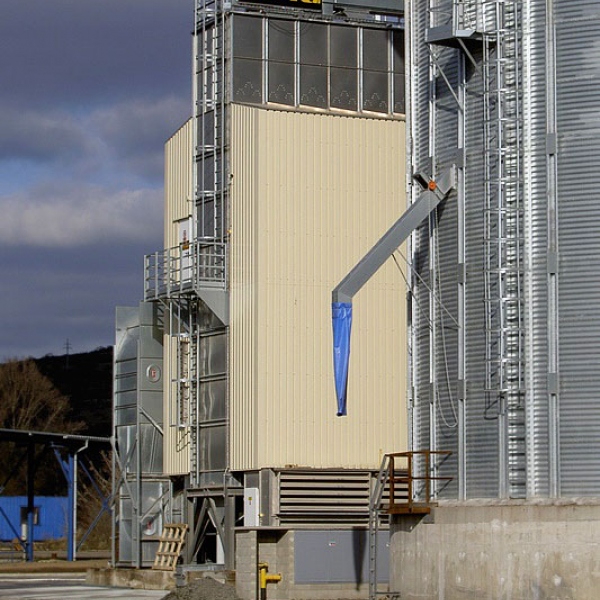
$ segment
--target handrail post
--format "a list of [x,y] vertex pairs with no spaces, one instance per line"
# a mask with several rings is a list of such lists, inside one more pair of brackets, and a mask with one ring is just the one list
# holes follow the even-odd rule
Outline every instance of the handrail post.
[[408,468],[408,500],[409,510],[413,511],[412,510],[413,506],[413,460],[412,462],[413,456],[412,452],[407,455],[408,460],[407,464]]
[[395,461],[393,453],[392,455],[389,455],[389,497],[390,509],[395,505],[395,484],[394,479],[395,465]]
[[426,501],[429,505],[431,498],[431,459],[430,461],[431,456],[430,451],[426,449],[425,454],[426,482]]

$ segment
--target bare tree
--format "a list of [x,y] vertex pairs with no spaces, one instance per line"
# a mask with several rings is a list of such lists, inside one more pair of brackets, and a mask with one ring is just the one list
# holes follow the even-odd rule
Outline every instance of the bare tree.
[[12,360],[0,365],[0,427],[13,429],[64,432],[71,433],[81,430],[82,424],[69,421],[68,417],[69,409],[69,400],[59,392],[48,378],[43,375],[32,360],[21,361]]
[[[49,379],[42,374],[32,360],[11,360],[0,365],[0,428],[10,429],[44,431],[63,433],[75,433],[83,429],[83,423],[70,421],[69,416],[69,400],[58,391]],[[53,461],[48,457],[43,457],[36,478],[36,488],[45,493],[55,493],[57,485],[62,486],[62,476],[57,476]],[[11,443],[3,442],[0,446],[0,485],[4,484],[19,460],[22,451]],[[8,493],[23,493],[23,476],[12,479],[7,487]]]

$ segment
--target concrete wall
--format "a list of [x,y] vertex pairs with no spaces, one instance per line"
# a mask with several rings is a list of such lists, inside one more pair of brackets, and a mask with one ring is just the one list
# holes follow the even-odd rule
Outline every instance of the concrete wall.
[[237,595],[244,600],[253,600],[258,597],[258,534],[256,530],[243,530],[236,532],[235,539],[236,588]]
[[488,504],[475,501],[442,505],[433,509],[431,514],[425,517],[395,516],[391,531],[391,545],[390,589],[400,593],[402,600],[464,600],[468,599],[505,600],[519,599],[546,600],[596,600],[600,595],[600,502],[563,500],[555,502],[496,501]]
[[[282,579],[279,583],[269,584],[267,590],[268,600],[336,600],[340,599],[363,600],[368,597],[368,581],[341,583],[310,583],[298,584],[295,580],[295,534],[293,530],[257,529],[237,529],[236,534],[236,592],[242,600],[254,600],[258,597],[258,575],[257,566],[259,562],[266,562],[269,566],[269,573],[282,575]],[[348,560],[353,561],[350,554]]]

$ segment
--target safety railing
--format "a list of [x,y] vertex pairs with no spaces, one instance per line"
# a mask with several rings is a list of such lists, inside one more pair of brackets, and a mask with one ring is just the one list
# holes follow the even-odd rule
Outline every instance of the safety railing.
[[226,251],[228,246],[224,243],[194,241],[160,251],[146,256],[145,263],[144,300],[151,300],[161,298],[168,298],[197,290],[201,288],[225,289],[227,281],[227,260]]
[[[417,513],[426,514],[430,512],[433,497],[432,484],[436,482],[444,482],[448,484],[453,478],[449,476],[440,476],[436,474],[439,467],[453,452],[445,451],[422,450],[389,454],[388,473],[389,497],[388,514],[413,514]],[[432,464],[432,458],[438,458],[436,464]],[[416,465],[417,460],[420,464]]]

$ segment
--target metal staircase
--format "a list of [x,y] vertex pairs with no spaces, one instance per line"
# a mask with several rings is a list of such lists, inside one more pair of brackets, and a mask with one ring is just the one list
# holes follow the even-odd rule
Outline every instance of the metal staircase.
[[378,594],[377,585],[377,541],[380,524],[383,518],[388,519],[386,508],[384,504],[384,493],[389,473],[389,456],[385,454],[371,494],[369,505],[369,552],[368,556],[369,560],[369,600],[376,600]]
[[389,515],[401,515],[420,516],[430,514],[433,500],[438,496],[434,487],[438,484],[446,485],[454,478],[436,475],[440,465],[453,453],[445,450],[433,451],[425,450],[386,454],[383,459],[371,493],[369,505],[369,600],[376,600],[378,595],[385,595],[391,599],[399,597],[399,592],[387,591],[379,592],[377,581],[377,537],[382,524],[388,524]]
[[522,117],[520,92],[521,64],[520,2],[516,0],[484,0],[482,4],[485,27],[483,39],[485,199],[484,234],[485,335],[486,339],[486,417],[499,419],[499,433],[500,494],[504,497],[525,497],[525,488],[524,339],[523,282],[524,275],[523,228]]

